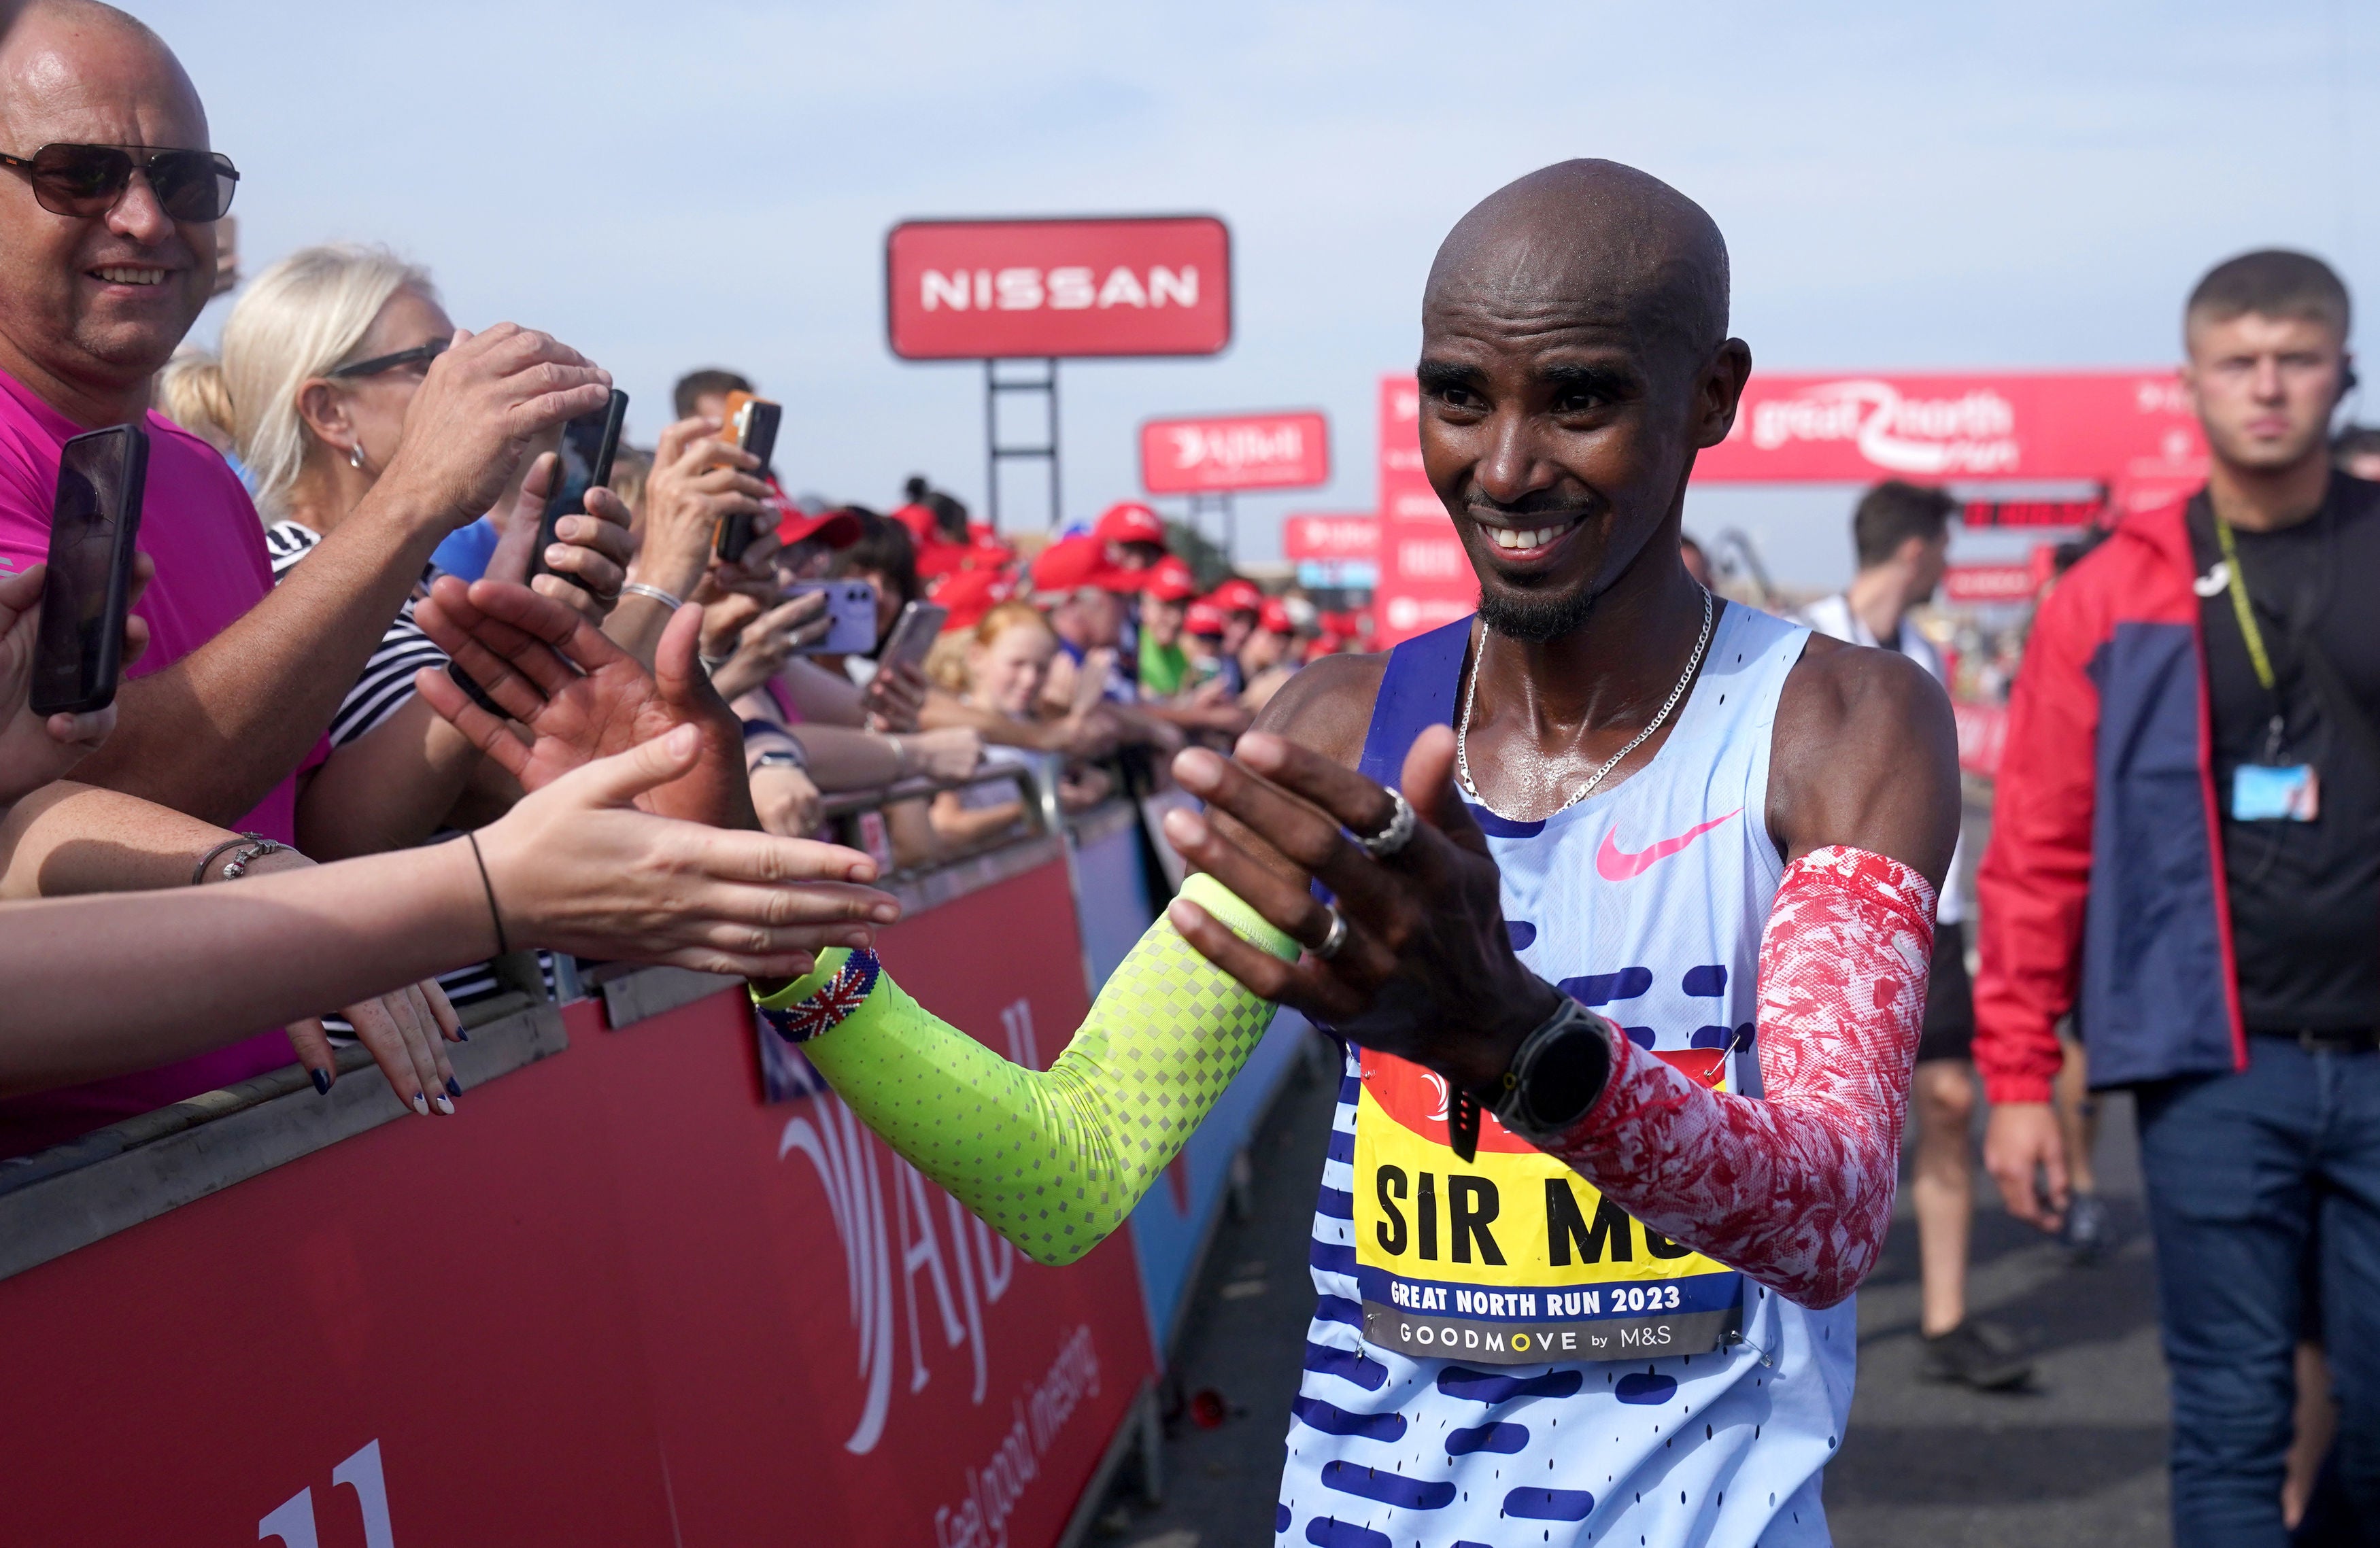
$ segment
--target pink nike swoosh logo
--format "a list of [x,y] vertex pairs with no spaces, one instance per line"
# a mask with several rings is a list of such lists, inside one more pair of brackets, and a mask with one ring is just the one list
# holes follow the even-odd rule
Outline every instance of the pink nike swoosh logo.
[[1635,854],[1618,850],[1611,831],[1607,830],[1596,857],[1597,873],[1606,880],[1617,882],[1637,877],[1658,862],[1685,850],[1699,837],[1740,815],[1742,807],[1694,828],[1680,836],[1659,841]]

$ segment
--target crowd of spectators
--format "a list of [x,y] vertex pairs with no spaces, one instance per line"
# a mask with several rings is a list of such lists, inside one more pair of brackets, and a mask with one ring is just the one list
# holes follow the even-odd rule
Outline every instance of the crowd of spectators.
[[[722,369],[688,372],[651,447],[622,447],[604,488],[589,484],[613,382],[588,352],[515,323],[459,330],[427,272],[380,248],[321,245],[285,257],[240,287],[212,354],[185,339],[218,284],[218,230],[239,180],[172,51],[140,21],[91,0],[47,0],[16,10],[0,44],[11,160],[0,180],[0,942],[15,1013],[0,1063],[0,1156],[299,1061],[327,1092],[340,1038],[359,1040],[414,1111],[451,1115],[463,1093],[445,1054],[482,1000],[552,988],[554,952],[747,973],[800,972],[822,946],[862,943],[898,906],[866,882],[978,848],[1062,809],[1160,792],[1164,756],[1194,738],[1229,739],[1303,658],[1352,643],[1307,605],[1218,574],[1200,584],[1148,506],[1119,503],[1089,528],[1038,544],[996,533],[920,477],[889,513],[799,495],[725,433],[728,399],[754,383]],[[80,432],[131,422],[151,443],[126,676],[111,707],[83,715],[34,716],[27,695],[62,446]],[[830,655],[823,580],[864,583],[876,599],[872,647]],[[877,659],[913,604],[940,611],[941,636],[922,661]],[[863,850],[832,843],[838,811],[880,810]],[[716,533],[743,518],[758,537],[725,561]],[[127,938],[149,944],[144,974],[120,973]]]

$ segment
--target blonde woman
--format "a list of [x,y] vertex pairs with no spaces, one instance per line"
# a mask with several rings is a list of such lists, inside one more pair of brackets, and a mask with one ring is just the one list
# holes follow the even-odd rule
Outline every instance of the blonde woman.
[[[249,284],[225,322],[219,360],[185,352],[160,381],[163,411],[238,458],[264,519],[275,580],[285,577],[365,501],[405,438],[407,412],[433,362],[456,333],[426,272],[374,247],[328,246],[305,248],[269,267]],[[476,750],[413,695],[412,677],[420,667],[443,668],[446,659],[413,624],[408,598],[344,698],[330,728],[331,755],[310,776],[355,795],[328,804],[342,820],[298,828],[299,849],[321,861],[419,843],[446,818],[482,763]],[[593,611],[599,599],[616,598],[630,544],[625,528],[584,514],[564,519],[545,560],[552,570],[578,576],[588,588],[540,576],[537,589]],[[549,454],[521,460],[524,473],[498,503],[499,524],[512,533],[509,579],[524,569],[556,459]]]

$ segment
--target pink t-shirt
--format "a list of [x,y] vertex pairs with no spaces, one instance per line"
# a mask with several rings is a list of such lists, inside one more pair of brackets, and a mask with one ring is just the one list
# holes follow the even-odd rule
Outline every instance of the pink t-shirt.
[[[139,547],[155,562],[155,575],[136,611],[151,625],[151,644],[127,677],[153,672],[197,650],[261,599],[273,586],[261,522],[245,487],[211,445],[152,412],[143,423],[151,442]],[[0,1101],[0,1155],[25,1154],[112,1122],[286,1065],[293,1058],[285,1036],[277,1030],[185,1061],[130,1076]],[[14,573],[47,558],[50,522],[63,444],[85,429],[56,412],[6,371],[0,371],[0,571]],[[236,828],[294,842],[295,775],[283,780]],[[126,942],[125,971],[140,972],[138,942]]]

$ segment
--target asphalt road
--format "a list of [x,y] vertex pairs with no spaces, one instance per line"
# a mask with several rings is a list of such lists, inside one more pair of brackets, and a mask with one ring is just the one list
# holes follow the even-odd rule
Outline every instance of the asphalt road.
[[[2097,1265],[2074,1267],[2060,1248],[2007,1217],[1987,1191],[1977,1220],[1971,1297],[1977,1316],[2011,1335],[2038,1360],[2033,1391],[1992,1397],[1918,1382],[1916,1252],[1905,1193],[1880,1267],[1860,1295],[1861,1357],[1853,1421],[1824,1487],[1828,1514],[1841,1548],[1924,1543],[1935,1548],[2149,1548],[2168,1542],[2164,1466],[2166,1389],[2155,1337],[2152,1265],[2143,1219],[2128,1101],[2109,1100],[2099,1151],[2102,1191],[2111,1201],[2120,1245]],[[1330,1081],[1292,1085],[1252,1147],[1257,1179],[1250,1218],[1226,1221],[1212,1249],[1175,1364],[1183,1408],[1169,1424],[1164,1503],[1152,1509],[1120,1494],[1102,1521],[1100,1542],[1117,1548],[1234,1548],[1269,1543],[1289,1403],[1295,1392],[1312,1295],[1305,1252],[1333,1099]],[[1220,1397],[1224,1420],[1211,1430],[1193,1421],[1188,1397],[1204,1390]]]

